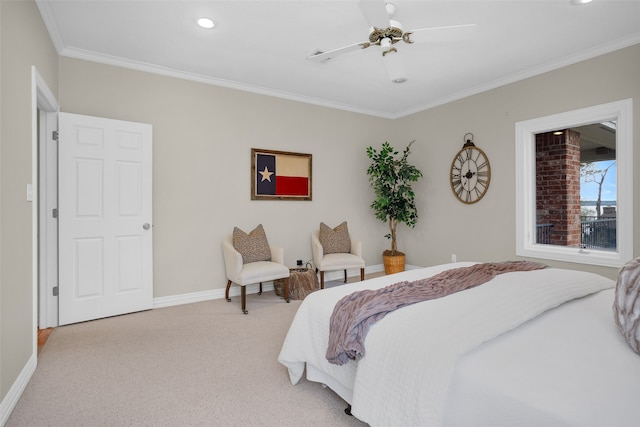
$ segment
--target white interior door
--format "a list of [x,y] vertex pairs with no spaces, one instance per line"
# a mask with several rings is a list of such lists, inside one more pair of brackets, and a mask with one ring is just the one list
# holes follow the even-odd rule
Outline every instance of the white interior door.
[[61,113],[59,117],[59,299],[59,325],[67,324],[149,309],[153,305],[152,249],[152,125]]

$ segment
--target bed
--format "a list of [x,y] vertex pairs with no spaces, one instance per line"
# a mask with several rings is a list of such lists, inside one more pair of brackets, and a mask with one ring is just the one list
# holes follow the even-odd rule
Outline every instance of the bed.
[[372,426],[613,426],[620,427],[640,425],[637,403],[640,399],[640,356],[631,350],[615,325],[612,312],[615,281],[590,273],[550,268],[535,271],[500,274],[483,285],[442,298],[415,304],[392,312],[371,327],[365,341],[366,355],[343,365],[330,364],[326,358],[330,320],[334,305],[343,297],[359,290],[378,289],[400,281],[412,281],[435,275],[449,269],[470,266],[476,263],[452,263],[385,276],[313,293],[303,301],[290,327],[279,356],[279,362],[287,368],[292,385],[298,383],[306,371],[306,379],[327,385],[350,405],[353,415]]

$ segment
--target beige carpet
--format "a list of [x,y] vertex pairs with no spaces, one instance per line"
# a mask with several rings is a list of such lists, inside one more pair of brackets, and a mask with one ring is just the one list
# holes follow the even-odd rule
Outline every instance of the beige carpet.
[[319,384],[303,380],[295,386],[290,383],[286,369],[276,361],[283,341],[300,301],[286,303],[271,291],[261,295],[247,295],[248,316],[241,313],[239,296],[230,303],[220,300],[170,307],[56,328],[40,354],[37,370],[7,422],[6,427],[23,426],[348,426],[365,426],[361,422],[343,412],[346,405],[335,393]]

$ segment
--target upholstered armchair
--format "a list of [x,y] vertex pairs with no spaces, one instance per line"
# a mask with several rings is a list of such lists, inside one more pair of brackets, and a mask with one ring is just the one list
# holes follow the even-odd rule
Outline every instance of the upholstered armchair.
[[348,233],[347,224],[344,222],[332,230],[322,222],[319,230],[312,231],[311,238],[313,258],[316,269],[320,274],[320,288],[324,290],[324,275],[325,271],[329,271],[344,270],[344,282],[347,283],[347,269],[360,269],[360,280],[364,280],[365,262],[362,256],[362,244],[360,240],[355,239]]
[[[284,265],[284,249],[282,248],[268,245],[265,237],[256,243],[256,239],[242,237],[246,236],[250,237],[258,228],[248,235],[237,228],[233,230],[236,238],[238,234],[237,231],[244,235],[234,243],[234,236],[230,235],[223,238],[223,252],[227,278],[228,280],[225,295],[226,300],[230,302],[229,292],[232,282],[241,286],[241,301],[243,314],[248,314],[246,307],[246,285],[259,283],[259,295],[262,295],[262,283],[279,279],[284,279],[284,298],[286,302],[290,302],[288,288],[289,268]],[[260,230],[265,234],[260,225]]]

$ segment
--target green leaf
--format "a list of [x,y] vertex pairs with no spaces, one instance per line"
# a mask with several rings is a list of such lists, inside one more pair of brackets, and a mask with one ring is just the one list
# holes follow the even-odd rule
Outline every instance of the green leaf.
[[410,148],[414,141],[410,142],[402,152],[402,156],[398,157],[399,152],[392,147],[389,143],[385,141],[379,151],[370,146],[366,148],[366,154],[372,160],[367,170],[370,184],[374,191],[376,198],[370,206],[375,212],[376,219],[389,223],[391,233],[384,236],[392,240],[392,248],[396,248],[395,235],[395,227],[398,221],[410,227],[414,227],[418,217],[415,201],[415,194],[410,183],[417,182],[422,175],[421,171],[409,163]]

